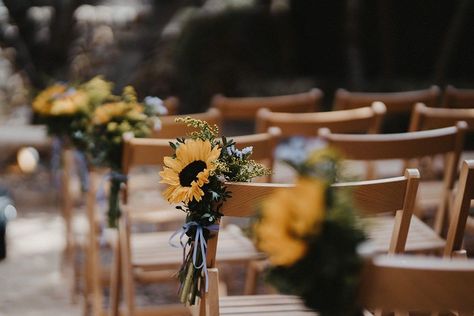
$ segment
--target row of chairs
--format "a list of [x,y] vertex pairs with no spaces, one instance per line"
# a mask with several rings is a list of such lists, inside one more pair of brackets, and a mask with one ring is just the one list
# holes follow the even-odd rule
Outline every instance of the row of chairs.
[[[127,216],[124,216],[121,222],[121,227],[126,229],[121,229],[120,232],[126,232],[121,235],[120,242],[120,247],[115,248],[116,253],[121,254],[121,261],[116,262],[114,266],[115,271],[123,271],[119,274],[116,273],[112,275],[122,275],[123,284],[126,286],[131,284],[126,291],[127,300],[133,300],[133,280],[141,280],[147,282],[158,279],[163,279],[163,274],[161,270],[159,270],[164,267],[159,263],[160,269],[156,269],[156,265],[150,272],[149,266],[144,268],[139,264],[145,264],[145,266],[154,260],[158,259],[162,259],[166,257],[166,255],[159,255],[159,250],[156,246],[154,237],[146,241],[146,236],[141,240],[139,238],[134,241],[134,237],[130,238],[133,234],[127,234],[127,227],[129,227],[129,222],[127,222]],[[133,165],[138,165],[143,164],[148,165],[153,164],[161,164],[163,155],[169,155],[171,149],[169,148],[167,140],[135,139],[127,143],[126,148],[131,147],[129,151],[127,148],[124,152],[124,164],[125,168],[129,168]],[[272,129],[272,132],[252,136],[246,140],[245,138],[237,139],[242,146],[253,145],[256,150],[254,158],[259,159],[259,152],[269,160],[271,166],[273,157],[269,155],[277,142],[279,135],[278,129]],[[432,149],[429,150],[429,154],[434,153],[434,151],[438,145],[442,148],[440,152],[449,152],[452,156],[452,146],[445,146],[441,145],[441,139],[445,143],[457,143],[453,141],[464,127],[460,125],[460,127],[442,131],[441,136],[436,133],[431,133],[431,142],[428,144],[435,144],[434,146],[425,146]],[[175,209],[167,213],[155,212],[151,213],[147,212],[140,212],[141,214],[137,214],[137,212],[125,212],[125,214],[130,214],[130,218],[141,219],[147,219],[151,221],[157,220],[157,217],[168,217],[164,214],[176,214]],[[145,255],[145,259],[141,259],[134,262],[138,257],[134,256],[133,244],[145,244],[145,251],[135,253]],[[383,105],[377,104],[369,108],[375,118],[377,116],[380,120],[380,112],[377,108],[383,109]],[[165,116],[163,119],[163,132],[172,130],[167,125]],[[421,144],[424,140],[421,134],[414,138]],[[134,303],[129,301],[127,306],[132,306],[130,312],[132,315],[134,312]],[[323,135],[328,139],[332,136],[338,136],[331,133],[324,132]],[[169,256],[175,265],[180,263],[175,257]],[[161,150],[153,149],[159,142],[161,142]],[[264,140],[268,140],[265,146],[262,142],[258,143],[254,143],[258,140]],[[415,141],[412,140],[412,144],[410,147],[419,150],[418,146],[414,145]],[[147,243],[149,247],[151,243],[156,248],[146,248]],[[178,135],[182,135],[183,130],[177,130]],[[241,235],[237,235],[238,240],[244,240]],[[443,247],[443,244],[438,242],[438,249]],[[129,204],[129,200],[124,200],[124,204]],[[130,276],[132,272],[136,275],[131,278]],[[95,196],[91,195],[90,199],[94,200]],[[123,260],[129,260],[129,262],[124,264]],[[409,158],[405,156],[403,157],[392,157],[395,158]],[[97,265],[91,263],[90,267],[94,266],[97,267]],[[112,297],[116,297],[113,290],[112,292]],[[170,117],[170,125],[174,119]],[[379,135],[369,135],[372,137],[378,137]],[[92,242],[98,238],[94,238],[89,240]],[[254,251],[252,259],[255,259],[255,251]],[[116,283],[120,280],[112,278]],[[124,172],[127,172],[131,169],[124,169]],[[94,224],[97,220],[97,219],[91,220]],[[214,109],[209,112],[217,113]],[[372,142],[372,146],[368,146],[369,149],[374,147]],[[156,189],[152,194],[157,195]],[[349,120],[348,122],[356,121],[355,119]],[[118,289],[118,286],[113,286],[112,288]],[[101,303],[96,303],[97,306],[101,306]],[[176,135],[169,135],[169,137],[175,137]],[[377,138],[372,138],[372,140],[377,141]],[[389,148],[393,147],[395,143],[393,143]],[[130,150],[131,150],[136,151],[131,154]],[[91,216],[97,213],[93,211]],[[89,203],[93,206],[93,201]],[[95,280],[100,280],[100,278],[95,278]],[[209,119],[201,116],[208,121]],[[322,115],[327,113],[318,113]],[[117,306],[116,304],[112,304],[112,306]],[[411,137],[415,136],[411,133]],[[128,196],[127,192],[124,196]],[[358,114],[361,111],[357,110]],[[403,223],[406,219],[400,222]],[[440,136],[439,139],[435,137]],[[360,158],[364,160],[367,158]],[[374,126],[377,126],[376,122]],[[384,141],[387,141],[387,137]],[[181,258],[177,256],[179,260]],[[177,310],[173,310],[174,313]],[[388,246],[388,241],[386,245]]]
[[[396,219],[390,222],[385,221],[385,226],[381,226],[385,233],[381,233],[380,231],[374,233],[373,236],[379,235],[379,242],[378,246],[380,251],[389,251],[393,253],[399,253],[405,251],[405,242],[402,237],[401,239],[397,238],[393,239],[393,236],[406,236],[408,239],[407,250],[411,247],[410,251],[423,250],[428,250],[443,249],[446,243],[420,221],[416,221],[417,230],[415,232],[415,238],[412,238],[414,242],[418,242],[418,248],[410,245],[410,237],[408,226],[413,208],[413,203],[409,203],[393,193],[398,191],[392,186],[390,194],[381,194],[381,196],[388,197],[393,197],[398,200],[398,203],[402,203],[399,201],[405,201],[406,205],[397,204],[393,209],[389,209],[380,207],[374,207],[373,198],[374,194],[370,195],[371,199],[367,199],[368,194],[367,193],[360,195],[368,201],[372,208],[368,209],[373,211],[376,210],[395,211],[399,209],[406,209],[405,213],[400,212]],[[391,140],[386,137],[390,135],[380,135],[385,137],[384,141],[389,141],[390,145],[386,146],[391,148],[392,152],[396,152],[396,148],[404,148],[409,143],[412,150],[417,150],[420,154],[420,148],[430,148],[428,152],[433,153],[433,143],[440,144],[442,148],[440,152],[444,151],[452,154],[455,150],[451,147],[447,148],[445,144],[455,144],[458,137],[462,137],[462,128],[453,127],[451,128],[437,130],[431,133],[422,132],[412,133],[405,139],[399,135],[395,135],[399,138]],[[133,242],[126,238],[127,234],[125,234],[122,240],[122,245],[130,245],[121,251],[127,254],[122,257],[124,258],[133,258],[133,250],[127,249]],[[262,193],[256,188],[252,188],[252,190],[243,194],[242,194],[247,202],[253,193],[260,197]],[[129,273],[135,268],[138,271],[143,271],[143,268],[137,262],[134,266],[130,264],[133,268],[123,270]],[[150,151],[146,156],[152,156],[156,157],[157,161],[161,161],[158,149],[153,156]],[[154,263],[156,263],[156,257],[160,257],[160,255],[149,255],[153,247],[146,251],[141,252],[148,254],[148,260],[151,256],[155,256]],[[124,223],[120,231],[127,231],[127,227],[128,223],[125,221],[126,217],[123,218]],[[367,145],[367,150],[377,148],[374,143]],[[159,140],[146,140],[148,145],[159,142]],[[179,253],[174,256],[175,260],[175,264],[179,264]],[[145,140],[133,140],[136,144],[145,142]],[[157,243],[157,239],[153,239],[152,245],[156,247]],[[397,233],[389,234],[393,231],[393,227],[396,227]],[[233,192],[239,192],[237,188],[231,187]],[[406,176],[404,179],[408,182],[407,178],[418,178]],[[230,208],[231,207],[233,199],[228,202]],[[387,153],[385,152],[381,158],[386,158]],[[403,155],[407,155],[408,150],[406,150]],[[246,207],[242,205],[242,209],[246,209]],[[427,235],[432,239],[426,239]],[[242,143],[245,145],[249,145],[249,143]],[[406,158],[406,156],[401,156],[401,158]],[[168,231],[165,236],[170,234]],[[162,254],[161,252],[162,257],[167,257]],[[394,203],[393,199],[390,203]],[[403,216],[401,214],[409,214]],[[161,244],[163,247],[163,239]],[[393,182],[397,181],[392,179]],[[376,135],[370,135],[371,137]],[[379,196],[377,193],[375,196]],[[258,145],[253,144],[257,147]]]

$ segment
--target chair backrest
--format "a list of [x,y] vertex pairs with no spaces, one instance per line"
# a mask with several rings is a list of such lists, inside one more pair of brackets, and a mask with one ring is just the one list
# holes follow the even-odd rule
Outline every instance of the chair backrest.
[[474,103],[472,108],[456,109],[458,108],[438,108],[428,107],[422,103],[417,103],[413,109],[409,131],[416,131],[440,128],[454,126],[459,121],[465,121],[468,125],[469,129],[474,129]]
[[455,108],[474,108],[474,89],[458,89],[451,85],[448,85],[444,92],[442,103],[442,107]]
[[[162,166],[164,157],[168,156],[172,156],[174,152],[169,143],[176,140],[174,139],[148,138],[133,138],[125,140],[123,149],[122,164],[122,173],[127,176],[132,168],[139,166]],[[232,137],[239,148],[253,147],[252,159],[266,164],[269,168],[273,169],[274,160],[273,159],[273,152],[278,140],[280,133],[278,128],[271,128],[265,133],[254,134],[241,136]],[[124,203],[127,203],[127,189],[124,192]],[[271,180],[271,175],[268,179]]]
[[217,125],[221,130],[222,124],[222,116],[219,110],[211,108],[207,111],[202,113],[198,113],[182,115],[169,115],[160,117],[161,125],[161,129],[158,131],[154,131],[151,137],[158,138],[173,138],[182,137],[187,135],[191,132],[196,130],[181,123],[176,123],[176,118],[181,118],[189,116],[197,119],[205,121],[211,125]]
[[327,141],[328,145],[342,153],[347,159],[369,161],[391,159],[418,159],[423,157],[441,154],[446,156],[445,165],[445,170],[443,182],[443,191],[436,216],[435,225],[437,232],[441,232],[441,227],[443,223],[448,205],[450,193],[454,186],[459,162],[464,142],[464,137],[467,126],[466,122],[458,122],[456,126],[432,130],[394,134],[372,135],[338,134],[332,134],[329,129],[320,129],[319,135]]
[[474,198],[474,160],[465,160],[462,164],[457,190],[452,206],[449,226],[447,236],[447,240],[444,252],[444,256],[451,257],[457,252],[462,251],[462,245],[465,231],[466,223],[469,213],[471,202]]
[[382,133],[404,132],[408,129],[409,117],[415,102],[423,102],[431,106],[437,106],[440,92],[438,86],[432,86],[430,89],[400,92],[384,92],[380,93],[358,92],[350,92],[340,88],[336,92],[333,104],[333,110],[340,110],[367,106],[375,101],[382,101],[386,106],[387,110],[382,127]]
[[298,94],[264,97],[226,97],[222,95],[215,95],[212,100],[211,106],[220,110],[225,121],[226,120],[254,120],[258,110],[262,108],[267,108],[273,111],[284,112],[313,112],[319,110],[320,105],[323,95],[322,91],[316,88],[314,88],[307,92]]
[[416,102],[422,102],[430,106],[435,106],[438,104],[438,100],[440,93],[439,87],[435,86],[431,86],[430,88],[422,90],[417,90],[401,92],[378,92],[374,93],[370,92],[350,92],[344,89],[337,89],[333,105],[333,109],[338,110],[356,108],[366,106],[375,101],[381,101],[387,106],[387,113],[410,113],[413,107]]
[[444,260],[440,258],[399,256],[379,256],[365,263],[361,277],[358,300],[360,306],[370,310],[379,309],[389,311],[396,311],[407,316],[409,311],[424,312],[441,312],[456,311],[463,315],[472,315],[474,310],[474,301],[472,297],[474,289],[474,260]]
[[298,113],[273,112],[266,108],[260,109],[257,114],[256,129],[257,132],[266,130],[271,126],[279,127],[282,131],[282,136],[286,137],[293,136],[299,136],[316,137],[318,128],[326,127],[334,131],[341,133],[378,133],[380,128],[382,118],[386,110],[385,105],[381,102],[373,102],[371,106],[364,107],[355,109],[326,112]]

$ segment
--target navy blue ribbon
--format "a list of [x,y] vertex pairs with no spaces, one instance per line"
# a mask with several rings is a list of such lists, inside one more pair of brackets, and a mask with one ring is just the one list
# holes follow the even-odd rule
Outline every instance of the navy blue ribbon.
[[[192,259],[193,264],[196,269],[202,269],[204,273],[205,281],[205,291],[208,292],[208,281],[207,258],[207,243],[204,236],[204,229],[215,232],[219,230],[219,225],[215,224],[207,226],[204,226],[195,221],[191,221],[183,225],[180,229],[179,229],[172,234],[169,239],[169,243],[172,247],[179,248],[183,248],[183,264],[185,260],[186,247],[187,241],[183,243],[183,238],[192,227],[196,228],[194,239],[194,246],[193,250]],[[198,247],[201,252],[202,263],[197,264],[197,259]],[[179,245],[173,242],[173,238],[179,234]]]

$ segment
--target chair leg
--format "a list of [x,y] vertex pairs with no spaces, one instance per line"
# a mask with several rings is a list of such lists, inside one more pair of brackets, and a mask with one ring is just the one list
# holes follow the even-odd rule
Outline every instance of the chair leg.
[[116,242],[113,246],[114,253],[113,256],[113,265],[111,270],[110,289],[110,299],[109,316],[118,316],[119,314],[120,293],[121,285],[122,285],[121,278],[121,266],[120,249],[119,244],[118,246]]
[[244,290],[244,295],[252,295],[256,294],[257,279],[260,272],[256,262],[250,261],[247,265],[247,270],[245,283]]

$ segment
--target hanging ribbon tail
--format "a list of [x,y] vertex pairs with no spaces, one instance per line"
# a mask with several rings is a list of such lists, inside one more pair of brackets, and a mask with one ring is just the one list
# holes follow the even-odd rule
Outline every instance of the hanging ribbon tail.
[[[169,239],[169,243],[172,247],[179,248],[179,247],[183,248],[183,262],[185,261],[186,255],[186,248],[187,240],[185,244],[182,239],[192,227],[196,228],[194,239],[194,244],[192,256],[192,260],[193,266],[197,269],[202,269],[204,274],[205,286],[205,291],[208,292],[208,281],[207,258],[207,244],[206,240],[204,236],[204,229],[214,232],[219,230],[219,225],[215,224],[207,226],[203,226],[195,221],[192,221],[185,224],[179,229],[172,234]],[[179,244],[177,244],[172,240],[179,234]],[[201,257],[201,262],[199,265],[197,257],[198,251],[200,251]]]

